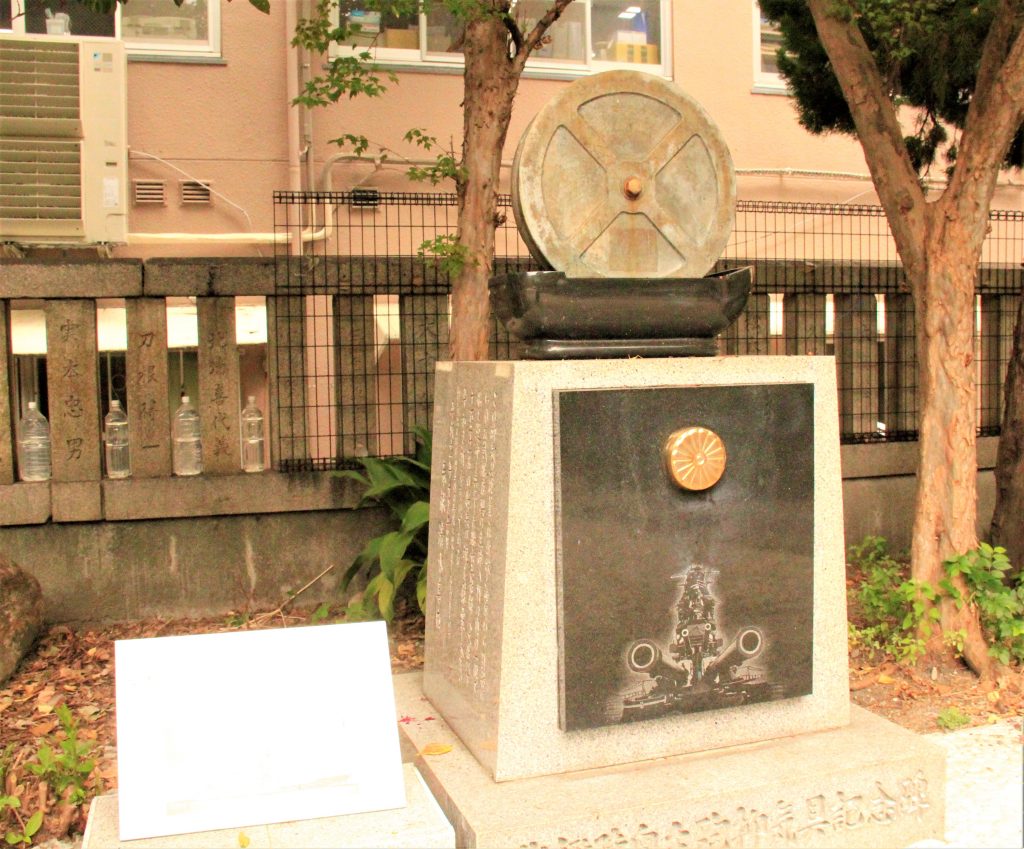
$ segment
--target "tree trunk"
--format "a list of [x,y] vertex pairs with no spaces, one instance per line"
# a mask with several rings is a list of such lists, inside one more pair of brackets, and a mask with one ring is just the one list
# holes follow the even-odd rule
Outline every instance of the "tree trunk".
[[464,45],[465,55],[464,132],[462,165],[465,175],[459,186],[458,238],[465,252],[465,263],[452,282],[451,357],[455,360],[480,360],[486,358],[490,328],[488,281],[492,273],[496,220],[496,201],[502,154],[519,78],[509,59],[508,30],[497,15],[484,15],[467,22]]
[[[977,469],[974,361],[974,299],[977,253],[964,229],[950,220],[942,206],[934,205],[928,211],[924,254],[927,258],[923,278],[912,280],[918,320],[917,329],[920,404],[918,484],[912,542],[912,577],[937,588],[944,575],[943,560],[977,547]],[[942,631],[965,631],[965,660],[983,679],[992,677],[993,668],[975,608],[965,605],[960,610],[948,599],[941,602],[941,631],[933,627],[927,638],[929,654],[936,655],[943,651]],[[961,578],[957,579],[958,590],[967,594]]]
[[1015,576],[1024,570],[1024,297],[1022,297],[1017,317],[1011,356],[1004,388],[1005,405],[995,470],[996,488],[996,504],[991,526],[992,543],[1005,547]]

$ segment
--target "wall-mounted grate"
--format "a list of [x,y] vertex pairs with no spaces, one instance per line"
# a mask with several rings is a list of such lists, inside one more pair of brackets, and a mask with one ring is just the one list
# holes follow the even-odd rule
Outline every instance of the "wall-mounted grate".
[[133,193],[133,201],[135,205],[166,205],[166,193],[165,180],[137,179],[132,181]]
[[212,202],[212,197],[211,184],[207,181],[198,181],[184,180],[180,182],[181,203],[184,205],[210,205]]

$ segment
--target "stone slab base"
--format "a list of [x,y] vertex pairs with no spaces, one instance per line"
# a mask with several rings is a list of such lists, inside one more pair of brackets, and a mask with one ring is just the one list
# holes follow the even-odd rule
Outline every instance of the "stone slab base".
[[397,707],[403,732],[420,752],[430,743],[450,744],[453,750],[441,755],[418,755],[417,762],[432,792],[455,827],[458,846],[510,849],[645,847],[652,849],[732,847],[899,847],[943,835],[945,814],[945,755],[937,745],[859,708],[854,708],[850,726],[760,743],[617,766],[495,783],[423,696],[419,675],[405,675],[395,678]]
[[404,809],[382,811],[242,828],[235,828],[121,842],[118,836],[118,802],[115,793],[93,799],[81,849],[237,849],[244,844],[250,849],[400,849],[448,849],[456,846],[454,830],[427,789],[415,767],[410,764],[403,764],[407,803]]

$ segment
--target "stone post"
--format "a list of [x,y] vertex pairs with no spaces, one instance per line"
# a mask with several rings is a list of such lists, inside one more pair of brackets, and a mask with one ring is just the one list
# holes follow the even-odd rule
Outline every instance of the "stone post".
[[885,299],[886,331],[885,336],[885,404],[884,419],[888,433],[909,433],[917,430],[917,370],[914,303],[911,294],[886,294]]
[[99,480],[101,476],[101,438],[99,402],[96,308],[93,299],[69,300],[62,299],[46,301],[47,373],[52,459],[52,481],[51,490],[53,517],[54,521],[90,521],[102,518]]
[[274,467],[286,471],[297,466],[302,469],[302,463],[309,458],[306,421],[306,395],[304,382],[305,364],[305,319],[304,296],[268,296],[267,302],[269,391],[271,454]]
[[405,445],[406,452],[411,453],[415,451],[415,440],[411,432],[413,424],[431,428],[434,373],[435,362],[449,359],[449,326],[448,299],[446,295],[416,295],[400,295],[399,303],[403,382]]
[[14,435],[10,388],[10,372],[11,356],[10,352],[9,311],[7,301],[0,299],[0,486],[14,483]]
[[374,300],[372,295],[339,295],[333,297],[333,349],[335,360],[335,405],[338,459],[378,454],[377,409],[377,389]]
[[877,302],[873,294],[836,294],[834,335],[839,387],[840,431],[842,436],[875,434],[879,419],[878,388]]
[[798,294],[786,293],[783,298],[784,350],[787,355],[823,355],[827,354],[826,343],[825,310],[826,295],[805,293]]
[[129,417],[129,440],[132,475],[139,478],[164,477],[172,474],[170,423],[166,301],[162,298],[131,298],[126,301],[127,325],[126,379],[127,387],[127,409]]
[[225,297],[197,297],[199,340],[198,356],[199,408],[203,453],[203,471],[209,474],[233,474],[241,471],[240,440],[239,371],[235,329],[235,298]]

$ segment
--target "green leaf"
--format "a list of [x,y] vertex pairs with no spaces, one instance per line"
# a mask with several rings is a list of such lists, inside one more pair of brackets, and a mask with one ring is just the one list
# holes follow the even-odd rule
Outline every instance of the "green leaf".
[[328,617],[330,609],[329,605],[325,602],[319,605],[310,617],[312,622],[316,623],[322,621]]
[[271,10],[270,7],[270,0],[249,0],[250,4],[264,14],[269,14]]
[[417,579],[416,592],[418,605],[421,611],[426,612],[427,576],[427,563],[424,562]]
[[380,550],[380,563],[381,573],[390,580],[394,580],[394,575],[399,562],[403,560],[411,540],[411,534],[400,532],[392,532],[385,535]]
[[8,831],[5,838],[6,842],[10,845],[15,845],[24,842],[22,836],[18,834],[13,831]]
[[40,810],[31,816],[26,823],[24,831],[26,837],[30,838],[38,832],[41,826],[43,819],[43,812]]
[[401,529],[404,532],[410,533],[414,532],[425,525],[429,522],[429,502],[425,501],[418,501],[411,505],[403,519]]
[[378,607],[383,617],[390,622],[394,614],[393,603],[395,592],[395,587],[390,580],[383,578],[380,582],[377,595]]

